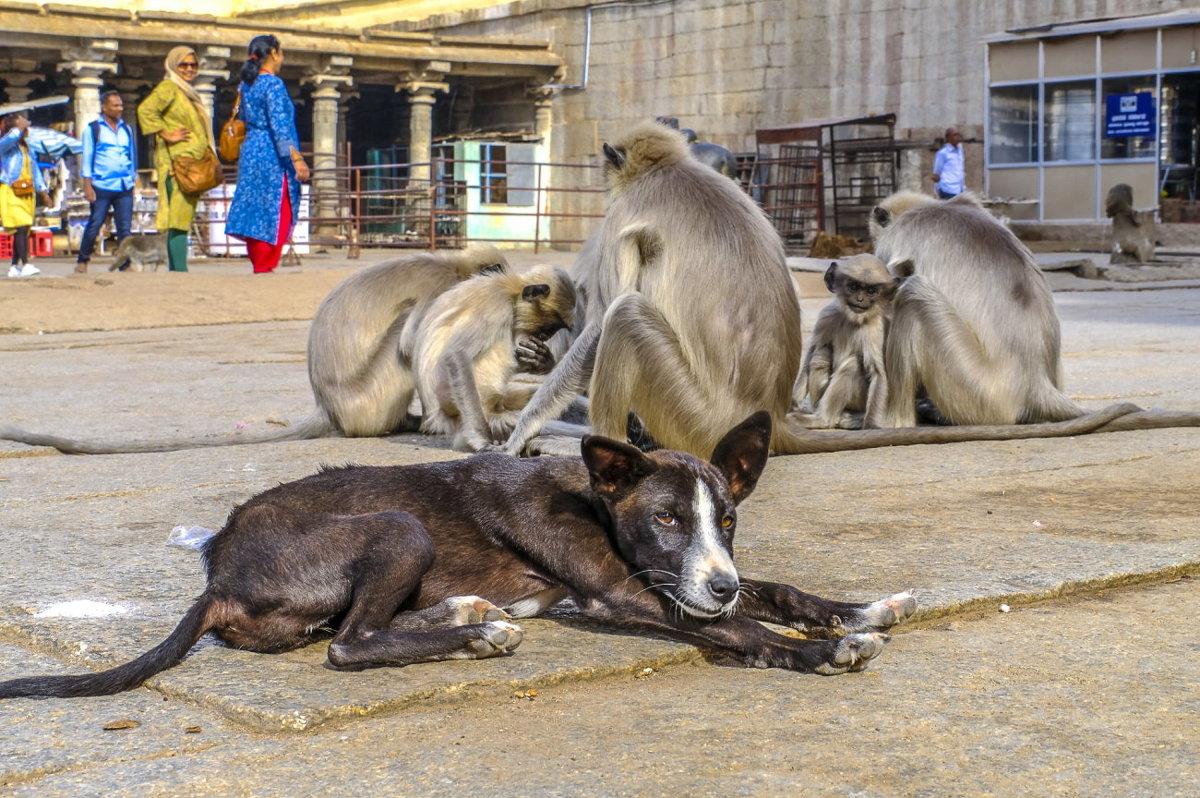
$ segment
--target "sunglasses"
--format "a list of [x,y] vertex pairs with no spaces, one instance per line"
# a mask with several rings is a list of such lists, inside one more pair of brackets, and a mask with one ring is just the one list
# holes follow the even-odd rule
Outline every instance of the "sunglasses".
[[181,62],[178,64],[178,68],[190,68],[194,69],[199,67],[197,62]]

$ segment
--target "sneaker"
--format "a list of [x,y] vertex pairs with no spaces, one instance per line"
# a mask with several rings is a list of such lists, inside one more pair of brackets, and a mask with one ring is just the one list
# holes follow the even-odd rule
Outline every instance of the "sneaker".
[[40,273],[40,269],[35,266],[31,264],[26,264],[23,268],[21,272],[21,276],[30,277],[36,275]]
[[14,278],[22,276],[22,272],[20,268],[16,265],[12,265],[8,272],[8,278]]

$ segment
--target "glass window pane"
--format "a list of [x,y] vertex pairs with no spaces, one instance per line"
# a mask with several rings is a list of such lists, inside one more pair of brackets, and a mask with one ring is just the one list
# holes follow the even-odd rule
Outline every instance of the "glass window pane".
[[1045,86],[1046,146],[1046,161],[1074,161],[1091,160],[1095,158],[1095,134],[1097,122],[1094,81],[1083,81],[1049,84]]
[[[1153,131],[1146,135],[1109,135],[1106,129],[1102,131],[1101,158],[1126,158],[1153,157],[1155,153],[1155,135]],[[1102,92],[1107,107],[1109,97],[1117,95],[1148,94],[1153,95],[1155,81],[1153,76],[1106,79],[1102,81]]]
[[1038,126],[1037,89],[1035,85],[995,88],[991,90],[989,142],[989,159],[992,164],[1029,163],[1038,161]]

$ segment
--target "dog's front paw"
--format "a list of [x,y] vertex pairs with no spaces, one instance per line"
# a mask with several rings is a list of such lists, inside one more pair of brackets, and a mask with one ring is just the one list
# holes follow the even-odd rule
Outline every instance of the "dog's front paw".
[[844,619],[843,627],[849,632],[862,632],[888,629],[911,617],[916,611],[918,604],[911,592],[905,591],[864,606],[857,614]]
[[520,645],[523,639],[523,630],[515,624],[505,621],[493,621],[479,625],[480,633],[479,637],[468,642],[464,654],[467,658],[478,659],[504,655],[509,653]]
[[832,644],[832,651],[828,661],[815,668],[815,672],[824,675],[833,675],[864,670],[870,660],[881,654],[890,636],[880,632],[847,635]]

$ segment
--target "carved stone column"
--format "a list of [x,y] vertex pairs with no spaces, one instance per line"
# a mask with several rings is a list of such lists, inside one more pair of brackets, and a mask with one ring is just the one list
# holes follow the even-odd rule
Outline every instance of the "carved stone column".
[[88,42],[84,48],[64,51],[63,55],[66,60],[58,64],[58,69],[70,72],[75,89],[74,98],[75,135],[80,137],[84,128],[92,121],[100,116],[100,90],[103,84],[102,74],[116,74],[118,67],[115,61],[117,46],[115,41],[97,41]]
[[[197,53],[199,62],[199,66],[196,77],[192,83],[200,98],[211,120],[214,113],[214,99],[217,86],[217,82],[227,81],[231,72],[226,68],[232,52],[229,47],[207,46]],[[225,120],[218,121],[213,118],[214,130]]]
[[5,73],[0,75],[6,81],[5,90],[9,103],[18,103],[29,99],[33,91],[28,85],[30,81],[41,76],[30,74]]
[[439,81],[450,69],[449,62],[430,62],[421,70],[408,73],[408,80],[397,85],[396,90],[408,92],[411,107],[409,145],[410,179],[414,184],[428,185],[430,177],[429,167],[432,149],[432,110],[437,92],[446,92],[450,88],[447,83]]
[[327,56],[317,71],[302,78],[302,83],[312,83],[313,174],[312,179],[312,199],[315,204],[315,216],[326,220],[316,223],[316,232],[322,234],[337,234],[337,223],[331,220],[339,215],[336,168],[339,137],[339,102],[343,91],[352,85],[353,79],[348,73],[354,59],[347,56]]

